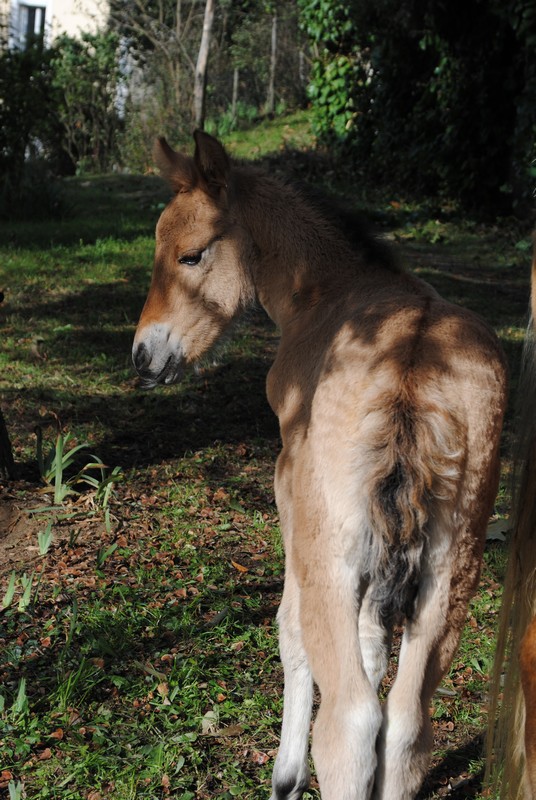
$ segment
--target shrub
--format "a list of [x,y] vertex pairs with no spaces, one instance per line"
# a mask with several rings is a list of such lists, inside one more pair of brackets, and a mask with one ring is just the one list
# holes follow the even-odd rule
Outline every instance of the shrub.
[[50,91],[51,79],[50,51],[43,50],[38,41],[24,50],[3,51],[0,55],[0,216],[6,218],[28,215],[36,211],[41,216],[46,216],[57,208],[59,200],[49,182],[42,165],[37,163],[44,148],[44,142],[52,138],[53,124],[52,120],[53,98]]
[[439,0],[424,3],[414,0],[401,4],[396,0],[317,0],[302,2],[302,20],[316,49],[310,94],[317,118],[317,132],[325,143],[353,154],[354,162],[379,181],[386,178],[400,190],[441,194],[460,201],[465,207],[488,211],[510,211],[523,206],[530,197],[534,181],[531,171],[536,152],[536,64],[531,55],[536,45],[536,9],[531,0],[515,0],[507,5],[500,0],[453,0],[449,5]]
[[65,35],[56,40],[51,57],[52,85],[56,98],[56,114],[62,132],[61,145],[78,172],[104,172],[111,169],[117,156],[117,139],[121,124],[119,113],[119,97],[118,92],[121,81],[118,41],[117,35],[110,33],[89,34],[85,32],[78,40]]
[[0,55],[0,218],[43,218],[63,213],[63,206],[57,186],[51,179],[51,174],[79,171],[104,171],[111,168],[117,156],[117,136],[120,126],[117,104],[120,75],[117,54],[117,37],[110,34],[84,35],[78,41],[65,36],[57,40],[52,48],[45,49],[40,41],[31,42],[25,50],[5,50]]
[[59,183],[52,174],[46,161],[42,159],[31,158],[24,161],[22,169],[15,174],[9,171],[3,175],[0,181],[0,219],[26,219],[39,220],[64,217],[67,212],[64,196]]

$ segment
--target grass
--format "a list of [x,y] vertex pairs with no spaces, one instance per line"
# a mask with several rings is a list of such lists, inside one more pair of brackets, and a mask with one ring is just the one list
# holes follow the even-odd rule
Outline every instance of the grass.
[[[186,378],[181,386],[140,393],[130,365],[130,341],[150,280],[154,225],[168,192],[154,175],[105,177],[64,182],[70,213],[63,222],[0,225],[0,287],[6,295],[1,312],[0,401],[21,473],[16,483],[0,485],[0,523],[8,532],[0,547],[0,607],[0,788],[8,797],[114,800],[165,798],[255,798],[267,796],[280,727],[282,678],[274,620],[282,587],[283,555],[272,493],[273,464],[278,450],[278,427],[264,397],[264,379],[276,349],[277,337],[262,313],[254,314],[240,325],[220,362]],[[527,233],[511,221],[490,225],[464,219],[447,207],[420,205],[375,187],[368,205],[378,227],[398,246],[409,265],[446,295],[482,313],[497,328],[510,360],[515,391],[528,291]],[[486,713],[485,700],[505,558],[504,545],[490,541],[486,551],[484,573],[454,666],[433,703],[436,751],[421,798],[448,797],[480,797],[481,739]],[[104,509],[93,486],[45,512],[31,512],[47,503],[37,465],[37,426],[47,441],[70,434],[68,448],[89,444],[62,482],[86,464],[88,451],[109,467],[121,467],[125,480],[111,485]],[[280,150],[283,142],[302,148],[308,142],[307,119],[301,115],[235,135],[227,144],[239,156],[276,152],[278,169],[306,169],[339,191],[352,192],[310,155]],[[508,463],[507,457],[496,512],[508,514]],[[510,452],[511,412],[504,438],[504,453]],[[356,199],[365,206],[365,192],[361,188]]]
[[235,158],[248,159],[261,157],[267,154],[276,153],[287,150],[298,150],[310,148],[312,143],[312,135],[311,124],[309,116],[300,111],[288,115],[264,120],[259,123],[252,129],[236,131],[222,139],[229,151]]

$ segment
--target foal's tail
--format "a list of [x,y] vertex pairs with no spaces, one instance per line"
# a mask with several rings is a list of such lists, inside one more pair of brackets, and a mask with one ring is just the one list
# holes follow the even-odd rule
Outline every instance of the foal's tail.
[[371,552],[375,561],[370,572],[374,585],[373,596],[384,618],[392,619],[400,615],[411,618],[417,589],[420,580],[423,551],[428,534],[429,519],[432,513],[437,516],[440,504],[451,504],[457,493],[465,455],[465,428],[438,397],[434,402],[432,389],[425,400],[416,396],[410,387],[390,398],[383,396],[380,407],[371,413],[373,433],[367,443],[374,466],[369,462],[371,480],[368,493],[370,506],[369,515],[374,527]]
[[[521,643],[530,622],[536,614],[536,252],[532,265],[531,288],[531,318],[525,341],[520,389],[519,438],[514,470],[515,486],[509,559],[500,616],[498,637],[491,691],[488,720],[486,783],[490,783],[500,800],[528,800],[533,797],[527,784],[524,734],[525,730],[525,701],[522,690],[523,676],[519,660]],[[503,688],[501,684],[504,670],[506,671]],[[499,704],[498,721],[495,725]]]

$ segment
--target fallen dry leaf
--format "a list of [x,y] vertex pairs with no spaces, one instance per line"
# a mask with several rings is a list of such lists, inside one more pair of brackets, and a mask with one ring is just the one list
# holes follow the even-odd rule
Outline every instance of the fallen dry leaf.
[[251,754],[251,759],[255,764],[262,765],[269,761],[269,757],[266,753],[253,750]]
[[241,735],[244,731],[244,729],[241,725],[237,724],[238,725],[233,725],[222,728],[216,731],[207,733],[206,735],[218,738],[221,737],[236,737]]
[[248,572],[248,567],[246,567],[231,559],[231,563],[234,568],[243,573]]
[[0,774],[0,788],[3,789],[7,788],[9,783],[13,778],[13,774],[8,770],[3,770]]

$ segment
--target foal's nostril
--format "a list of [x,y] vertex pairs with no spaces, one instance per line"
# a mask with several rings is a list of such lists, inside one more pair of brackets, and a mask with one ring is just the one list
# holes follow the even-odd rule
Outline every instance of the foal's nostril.
[[146,347],[142,342],[137,347],[133,354],[133,362],[135,367],[138,372],[142,372],[149,364],[151,360],[151,357]]

